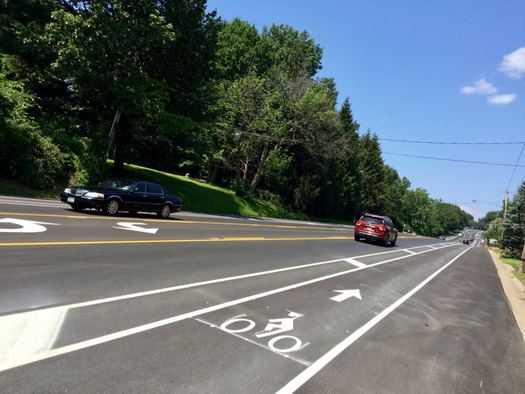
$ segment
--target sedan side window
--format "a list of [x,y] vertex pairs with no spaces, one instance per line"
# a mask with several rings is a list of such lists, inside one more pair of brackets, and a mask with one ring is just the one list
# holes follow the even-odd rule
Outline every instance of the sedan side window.
[[142,182],[135,185],[135,187],[131,190],[134,192],[141,193],[145,193],[146,191],[146,184]]
[[162,187],[159,185],[152,183],[148,183],[147,188],[147,192],[153,194],[163,194]]

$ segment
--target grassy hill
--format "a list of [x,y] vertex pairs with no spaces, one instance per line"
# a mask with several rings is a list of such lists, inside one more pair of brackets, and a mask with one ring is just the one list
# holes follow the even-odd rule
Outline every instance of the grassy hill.
[[183,202],[183,209],[190,211],[208,213],[228,214],[246,216],[260,216],[296,219],[307,219],[306,215],[292,212],[283,206],[256,199],[245,199],[238,196],[231,190],[209,184],[203,181],[196,180],[173,174],[135,165],[125,164],[126,176],[158,182],[163,185],[172,193],[181,197]]
[[[126,164],[124,176],[128,177],[153,181],[162,184],[172,193],[182,197],[183,210],[205,213],[235,215],[253,217],[269,217],[302,220],[313,220],[331,223],[351,224],[350,222],[329,218],[319,218],[311,217],[301,213],[294,212],[282,205],[254,198],[247,199],[237,196],[233,190],[208,184],[204,181],[192,179],[181,176],[136,165]],[[19,196],[45,198],[57,198],[63,187],[47,190],[37,190],[10,180],[0,179],[0,194]],[[113,163],[108,160],[107,173],[109,174]]]

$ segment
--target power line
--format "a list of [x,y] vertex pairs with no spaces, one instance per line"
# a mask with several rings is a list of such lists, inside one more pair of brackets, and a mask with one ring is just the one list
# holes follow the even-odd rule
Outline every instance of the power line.
[[499,163],[495,162],[477,161],[465,160],[439,157],[425,156],[405,154],[389,152],[383,152],[383,154],[391,155],[395,156],[425,159],[443,161],[457,162],[475,164],[490,165],[510,167],[514,167],[525,168],[525,165],[512,164],[508,163]]
[[521,150],[517,161],[515,166],[514,167],[512,174],[507,186],[506,190],[508,193],[508,191],[513,179],[514,179],[515,174],[520,161],[525,147],[525,143],[524,143],[521,148]]
[[398,139],[384,138],[378,138],[378,140],[385,141],[406,143],[423,144],[451,145],[517,145],[521,145],[525,144],[525,141],[519,141],[497,142],[458,142],[436,141],[410,140]]

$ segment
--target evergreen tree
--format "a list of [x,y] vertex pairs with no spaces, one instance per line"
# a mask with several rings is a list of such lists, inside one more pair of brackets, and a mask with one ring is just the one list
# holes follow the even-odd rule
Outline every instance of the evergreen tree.
[[506,255],[516,258],[519,258],[523,249],[525,234],[525,181],[520,187],[509,205],[507,217],[503,224],[503,231],[501,245]]

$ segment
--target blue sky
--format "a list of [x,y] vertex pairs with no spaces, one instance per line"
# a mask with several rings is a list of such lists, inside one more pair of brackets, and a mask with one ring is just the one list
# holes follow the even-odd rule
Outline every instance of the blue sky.
[[[273,23],[290,25],[299,30],[306,30],[324,48],[323,68],[318,76],[335,78],[341,101],[348,96],[362,132],[368,129],[385,138],[451,141],[525,141],[525,0],[462,0],[419,1],[291,0],[208,0],[208,8],[217,10],[219,15],[228,21],[236,17],[249,21],[260,29]],[[455,203],[477,216],[498,208],[512,173],[513,168],[444,162],[400,157],[384,154],[385,161],[411,180],[413,186],[426,188],[432,197]],[[382,152],[389,152],[515,164],[522,146],[452,146],[403,144],[383,141]],[[513,192],[525,175],[525,168],[519,168],[509,189]],[[525,153],[520,163],[525,166]]]

